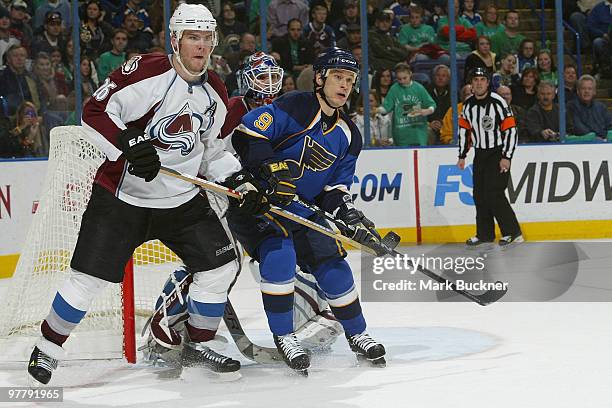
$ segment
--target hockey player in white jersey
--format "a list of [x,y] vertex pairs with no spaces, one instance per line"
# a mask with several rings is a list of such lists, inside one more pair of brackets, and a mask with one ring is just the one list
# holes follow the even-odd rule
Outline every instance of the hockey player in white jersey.
[[[229,99],[228,112],[221,131],[221,135],[230,150],[232,132],[240,123],[243,116],[254,108],[271,103],[277,97],[281,87],[283,70],[271,56],[262,52],[257,52],[245,58],[237,73],[240,95]],[[149,358],[173,359],[175,354],[167,351],[180,349],[182,342],[181,334],[184,330],[184,323],[187,317],[187,304],[185,299],[191,280],[185,268],[180,268],[171,274],[156,303],[156,311],[151,319],[148,328],[149,336],[147,344]],[[323,294],[312,275],[301,272],[298,267],[296,274],[296,292],[294,308],[294,322],[296,335],[308,349],[327,350],[343,332],[341,324],[335,319]],[[258,284],[261,280],[257,261],[252,261],[247,264],[255,280]],[[219,207],[217,211],[222,214],[224,210],[223,200],[215,200]]]
[[215,336],[227,301],[227,291],[238,270],[238,262],[230,240],[214,211],[196,186],[173,178],[157,176],[161,164],[192,176],[202,174],[212,181],[229,183],[238,188],[249,189],[241,199],[229,203],[246,214],[262,214],[269,209],[265,196],[252,186],[239,185],[241,165],[235,157],[224,149],[224,143],[218,136],[227,111],[227,92],[221,80],[207,68],[211,53],[217,44],[216,22],[208,9],[201,5],[182,4],[174,11],[169,27],[174,54],[169,56],[145,55],[133,57],[110,75],[85,106],[83,112],[83,127],[106,155],[106,159],[97,172],[88,206],[83,216],[77,244],[71,260],[70,275],[57,292],[48,315],[41,325],[42,334],[31,355],[27,370],[33,378],[44,384],[49,382],[53,371],[64,355],[63,343],[85,315],[95,297],[111,282],[121,282],[125,265],[135,249],[145,241],[159,239],[182,259],[193,278],[187,299],[189,316],[186,326],[187,339],[182,355],[183,365],[201,365],[218,372],[235,372],[241,367],[239,362],[221,354]]

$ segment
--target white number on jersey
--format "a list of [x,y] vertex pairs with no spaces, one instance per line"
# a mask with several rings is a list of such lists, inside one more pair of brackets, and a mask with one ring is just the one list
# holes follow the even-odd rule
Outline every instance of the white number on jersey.
[[110,78],[106,78],[106,79],[103,85],[97,89],[93,96],[97,101],[101,101],[105,99],[109,94],[111,90],[116,88],[117,86],[115,83],[110,80]]

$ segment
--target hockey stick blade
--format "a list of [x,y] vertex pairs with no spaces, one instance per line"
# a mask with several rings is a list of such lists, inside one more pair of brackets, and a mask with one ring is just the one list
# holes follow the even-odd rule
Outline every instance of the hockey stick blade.
[[383,238],[382,237],[381,244],[388,248],[393,250],[397,247],[401,240],[401,237],[396,233],[392,231],[390,231]]
[[240,322],[231,302],[228,298],[223,319],[229,331],[239,350],[244,356],[253,361],[263,364],[267,364],[281,362],[283,361],[276,348],[265,347],[254,344],[247,336]]
[[[501,286],[502,289],[492,289],[478,295],[458,288],[454,282],[434,272],[424,268],[420,265],[416,265],[416,269],[423,274],[436,281],[446,286],[451,290],[477,303],[482,306],[486,306],[499,300],[507,293],[507,285],[500,281],[495,282],[496,286]],[[392,250],[387,253],[393,256],[403,256],[399,252]],[[409,258],[408,262],[412,262]],[[414,268],[415,264],[411,264]]]
[[[497,290],[493,289],[479,295],[457,288],[455,283],[434,272],[417,265],[417,270],[432,279],[447,286],[455,292],[483,306],[496,302],[504,296],[507,291],[507,286],[498,280],[495,285],[501,285],[503,289]],[[391,230],[380,242],[371,242],[367,244],[361,244],[363,248],[368,248],[378,256],[390,255],[393,256],[401,256],[401,254],[395,250],[400,241],[400,236]],[[328,220],[334,222],[339,228],[347,226],[341,221],[336,219],[330,214],[321,209],[314,204],[306,203],[298,199],[293,200]]]

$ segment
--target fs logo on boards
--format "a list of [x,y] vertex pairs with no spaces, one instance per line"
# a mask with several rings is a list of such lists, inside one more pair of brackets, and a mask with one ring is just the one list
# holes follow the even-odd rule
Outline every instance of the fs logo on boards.
[[[599,162],[584,161],[577,163],[566,161],[544,162],[530,162],[520,169],[515,169],[508,185],[508,195],[510,203],[560,203],[569,201],[574,198],[590,202],[594,201],[597,196],[606,201],[612,201],[612,176],[607,159]],[[471,165],[462,171],[453,163],[452,165],[439,165],[434,202],[434,206],[446,206],[446,194],[457,194],[460,202],[466,205],[474,205],[471,190],[473,186]]]
[[390,174],[384,173],[378,175],[370,173],[364,175],[360,178],[356,174],[353,179],[352,193],[353,203],[359,199],[365,202],[391,200],[396,201],[400,199],[400,193],[403,173]]
[[462,190],[473,189],[472,171],[473,167],[472,165],[466,166],[464,170],[459,169],[454,163],[453,165],[440,165],[438,168],[438,173],[434,203],[434,207],[443,206],[446,204],[446,195],[450,193],[454,193],[458,194],[459,199],[463,204],[473,206],[474,202],[471,191],[460,191],[462,186],[464,186]]

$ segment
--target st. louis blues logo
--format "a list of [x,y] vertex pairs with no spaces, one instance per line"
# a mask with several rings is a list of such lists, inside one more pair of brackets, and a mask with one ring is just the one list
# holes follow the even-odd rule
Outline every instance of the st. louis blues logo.
[[187,156],[194,148],[197,138],[199,138],[199,131],[203,122],[202,116],[192,111],[187,102],[178,113],[170,115],[162,118],[150,128],[149,134],[158,148],[165,150],[176,149],[180,149],[182,155]]
[[331,167],[337,157],[337,156],[331,153],[309,136],[305,136],[304,143],[299,161],[288,159],[285,160],[289,167],[292,176],[296,179],[300,179],[303,175],[305,169],[317,172],[325,171]]

